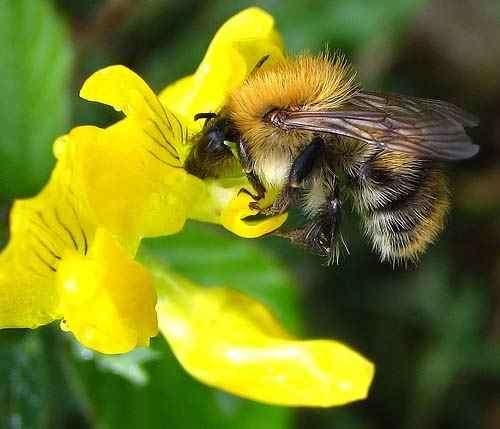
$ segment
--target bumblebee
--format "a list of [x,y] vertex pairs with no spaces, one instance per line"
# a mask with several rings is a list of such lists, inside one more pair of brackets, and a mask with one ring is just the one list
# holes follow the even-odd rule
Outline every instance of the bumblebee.
[[[186,170],[200,177],[221,177],[238,162],[255,191],[253,206],[266,216],[281,213],[292,207],[302,207],[308,220],[303,227],[278,233],[326,258],[328,265],[338,260],[340,243],[344,243],[339,228],[345,205],[349,203],[360,215],[366,235],[381,259],[393,262],[416,261],[442,230],[449,205],[449,193],[446,179],[439,162],[468,159],[479,151],[464,129],[478,125],[476,118],[453,105],[443,101],[363,91],[357,83],[355,71],[341,55],[301,55],[273,65],[263,65],[268,57],[262,59],[244,83],[230,94],[224,107],[218,112],[198,113],[194,119],[206,118],[205,124],[186,163]],[[270,207],[260,207],[259,203],[268,192],[276,196]],[[232,154],[230,141],[236,146],[237,160]]]

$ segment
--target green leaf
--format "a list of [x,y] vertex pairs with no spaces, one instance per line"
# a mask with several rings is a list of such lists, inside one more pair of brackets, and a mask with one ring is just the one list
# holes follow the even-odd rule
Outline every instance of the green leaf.
[[2,129],[0,140],[0,196],[10,198],[29,195],[35,193],[47,179],[53,163],[51,147],[54,139],[67,130],[69,125],[70,109],[69,86],[72,58],[72,51],[69,34],[62,19],[56,15],[51,3],[45,0],[1,0],[0,5],[0,48],[2,52],[0,59],[0,122]]
[[31,332],[8,330],[0,332],[0,377],[1,381],[0,396],[0,427],[4,428],[25,427],[40,427],[42,422],[46,419],[46,409],[39,404],[46,404],[48,400],[48,374],[47,363],[43,356],[43,345],[38,336]]
[[[324,48],[326,43],[330,43],[332,50],[339,47],[343,49],[356,50],[369,43],[374,38],[398,38],[404,29],[406,24],[424,4],[428,0],[382,0],[375,2],[367,2],[363,0],[340,0],[336,1],[320,0],[312,8],[305,2],[297,0],[288,1],[286,7],[276,8],[274,15],[280,28],[283,32],[284,39],[291,50],[316,49]],[[272,11],[272,1],[268,0],[261,3],[270,6]],[[297,29],[298,22],[301,28]]]
[[106,355],[98,353],[86,348],[76,341],[72,341],[72,350],[76,357],[81,360],[88,360],[93,359],[98,369],[118,375],[129,381],[131,383],[140,386],[144,386],[148,384],[149,380],[149,375],[145,369],[143,364],[161,357],[151,348],[138,348],[128,353],[117,355]]
[[77,396],[74,387],[70,385],[67,375],[67,369],[63,361],[61,334],[54,326],[48,326],[35,331],[29,330],[13,329],[0,331],[0,427],[6,429],[29,428],[57,428],[72,427],[70,422],[80,421],[84,425],[86,418],[86,411],[84,402]]

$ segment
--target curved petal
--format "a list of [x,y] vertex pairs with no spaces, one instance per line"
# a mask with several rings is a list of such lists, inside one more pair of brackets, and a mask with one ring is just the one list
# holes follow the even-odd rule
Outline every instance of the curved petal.
[[84,83],[80,91],[80,96],[85,99],[109,105],[118,111],[122,111],[130,120],[136,121],[135,125],[139,127],[149,139],[155,141],[162,149],[162,158],[172,165],[178,167],[182,164],[179,155],[185,152],[185,144],[187,139],[186,130],[176,116],[162,105],[154,93],[141,77],[126,67],[119,65],[114,65],[99,70],[90,76]]
[[155,268],[154,273],[159,300],[157,308],[160,330],[168,341],[177,357],[186,370],[201,381],[244,397],[272,404],[295,406],[326,406],[339,405],[365,398],[374,375],[373,364],[346,346],[336,341],[322,340],[297,340],[287,333],[266,307],[249,297],[228,288],[202,288],[170,275]]
[[159,96],[161,103],[181,116],[192,132],[198,132],[203,124],[194,121],[193,116],[199,112],[217,112],[224,103],[228,93],[241,84],[259,61],[265,56],[269,55],[266,65],[283,59],[282,44],[279,34],[275,29],[273,17],[263,10],[255,7],[251,7],[242,11],[225,22],[214,37],[203,60],[193,75],[182,79],[167,87]]
[[149,345],[150,337],[157,335],[157,324],[155,310],[156,297],[151,276],[146,269],[127,254],[106,230],[98,229],[94,240],[87,256],[71,253],[65,254],[58,268],[56,282],[60,298],[59,312],[64,318],[61,327],[65,330],[72,331],[76,338],[85,346],[103,353],[125,353],[136,347]]
[[[93,194],[86,191],[79,169],[91,167],[80,163],[94,159],[75,158],[73,151],[89,149],[84,146],[89,142],[96,143],[98,139],[93,138],[78,147],[70,147],[74,142],[59,140],[54,149],[58,162],[45,188],[36,197],[16,202],[11,213],[11,237],[7,247],[0,256],[0,327],[36,327],[64,317],[63,328],[72,330],[80,341],[88,347],[107,353],[126,352],[139,345],[146,345],[157,330],[156,316],[154,308],[156,299],[150,274],[138,263],[133,261],[131,248],[137,245],[138,239],[134,238],[132,244],[123,237],[119,238],[129,246],[126,250],[104,228],[99,228],[96,234],[97,223],[94,211],[88,206],[88,200],[92,201]],[[85,127],[84,131],[94,136],[103,130],[92,127]]]
[[257,220],[244,220],[249,217],[258,214],[258,211],[250,209],[249,204],[254,201],[251,196],[244,192],[241,192],[231,200],[231,201],[224,209],[221,214],[221,224],[227,229],[237,235],[244,238],[256,238],[272,232],[284,224],[288,217],[287,213],[271,217],[267,217]]
[[96,218],[96,223],[108,229],[119,238],[121,243],[134,253],[141,238],[172,234],[181,230],[193,205],[208,198],[207,190],[202,180],[190,175],[183,169],[168,165],[162,155],[162,148],[149,148],[142,131],[126,119],[107,129],[87,126],[76,128],[57,142],[56,153],[60,159],[65,156],[71,158],[74,168],[72,180],[81,191],[81,197],[86,199]]

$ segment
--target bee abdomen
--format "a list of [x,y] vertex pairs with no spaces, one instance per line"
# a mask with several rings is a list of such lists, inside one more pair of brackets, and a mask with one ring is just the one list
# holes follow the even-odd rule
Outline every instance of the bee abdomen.
[[443,228],[449,204],[449,198],[446,177],[434,164],[406,155],[402,156],[407,159],[404,163],[398,154],[398,163],[391,163],[390,155],[380,155],[368,167],[368,174],[359,180],[355,195],[356,206],[362,217],[366,235],[370,238],[374,250],[381,255],[382,260],[388,260],[395,262],[416,260],[437,237]]

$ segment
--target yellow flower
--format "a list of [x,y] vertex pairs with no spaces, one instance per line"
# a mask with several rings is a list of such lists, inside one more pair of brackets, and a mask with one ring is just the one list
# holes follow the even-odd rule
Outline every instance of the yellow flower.
[[192,144],[192,138],[201,128],[192,118],[198,111],[218,111],[228,91],[240,84],[264,55],[271,55],[270,61],[280,61],[283,57],[280,41],[271,16],[256,8],[250,8],[230,19],[217,33],[196,73],[171,85],[158,98],[139,76],[123,66],[112,66],[96,72],[82,85],[81,96],[89,100],[107,104],[124,113],[127,118],[106,129],[90,126],[77,127],[54,143],[57,164],[46,187],[34,198],[16,202],[11,213],[11,234],[9,244],[0,256],[0,327],[35,327],[61,319],[61,328],[72,332],[81,343],[102,353],[122,353],[148,343],[159,327],[185,369],[202,381],[248,398],[276,404],[330,406],[364,398],[373,377],[373,365],[345,346],[328,340],[300,341],[287,334],[265,307],[246,296],[224,288],[201,288],[162,270],[155,264],[142,264],[134,260],[142,238],[174,234],[182,229],[187,219],[218,223],[242,237],[257,237],[274,230],[286,220],[286,215],[251,221],[244,220],[254,213],[249,207],[250,197],[240,189],[250,189],[244,175],[216,180],[202,180],[187,173],[183,166]]
[[228,93],[240,85],[263,57],[269,55],[266,64],[282,61],[284,57],[281,38],[274,25],[274,19],[269,15],[258,8],[249,8],[228,20],[219,30],[212,41],[203,60],[194,74],[181,79],[166,88],[159,96],[161,102],[178,115],[193,133],[201,130],[201,124],[193,119],[195,114],[201,112],[217,112],[223,104]]
[[157,334],[157,324],[155,311],[156,297],[150,274],[143,266],[133,260],[130,255],[108,231],[97,226],[92,212],[86,205],[84,200],[77,197],[79,189],[64,186],[67,169],[66,160],[59,161],[48,184],[40,194],[32,199],[16,202],[11,215],[11,239],[7,247],[0,256],[0,323],[2,327],[35,327],[59,319],[64,319],[63,328],[72,331],[81,342],[99,351],[111,353],[128,351],[139,345],[149,345],[149,338]]
[[170,344],[176,356],[187,371],[205,383],[221,388],[238,395],[267,403],[294,406],[325,406],[340,405],[366,397],[374,372],[373,364],[341,343],[327,340],[297,340],[286,331],[265,306],[251,298],[232,289],[219,287],[203,288],[163,270],[151,263],[159,299],[157,307],[160,329]]
[[[82,97],[110,105],[127,115],[127,119],[104,130],[94,127],[75,128],[67,138],[76,144],[70,145],[81,168],[77,175],[100,221],[119,236],[133,235],[140,238],[172,234],[181,230],[187,218],[209,222],[219,223],[241,236],[260,236],[275,229],[284,223],[286,215],[266,218],[256,223],[241,220],[257,212],[249,210],[247,194],[238,192],[249,185],[243,176],[218,180],[202,180],[188,173],[181,167],[191,147],[188,137],[191,133],[185,123],[181,121],[161,103],[144,81],[130,70],[122,66],[111,66],[97,72],[86,81],[80,93]],[[211,75],[216,74],[216,69],[212,69]]]
[[[63,328],[72,331],[81,342],[99,351],[111,353],[126,352],[137,346],[149,344],[149,338],[157,334],[157,324],[155,311],[156,297],[150,274],[143,266],[133,260],[131,253],[104,228],[97,224],[94,211],[89,207],[81,188],[72,179],[75,170],[70,158],[59,155],[58,162],[47,185],[40,194],[33,198],[16,202],[11,213],[11,239],[0,257],[0,327],[35,327],[63,318]],[[138,247],[133,243],[128,247]]]

